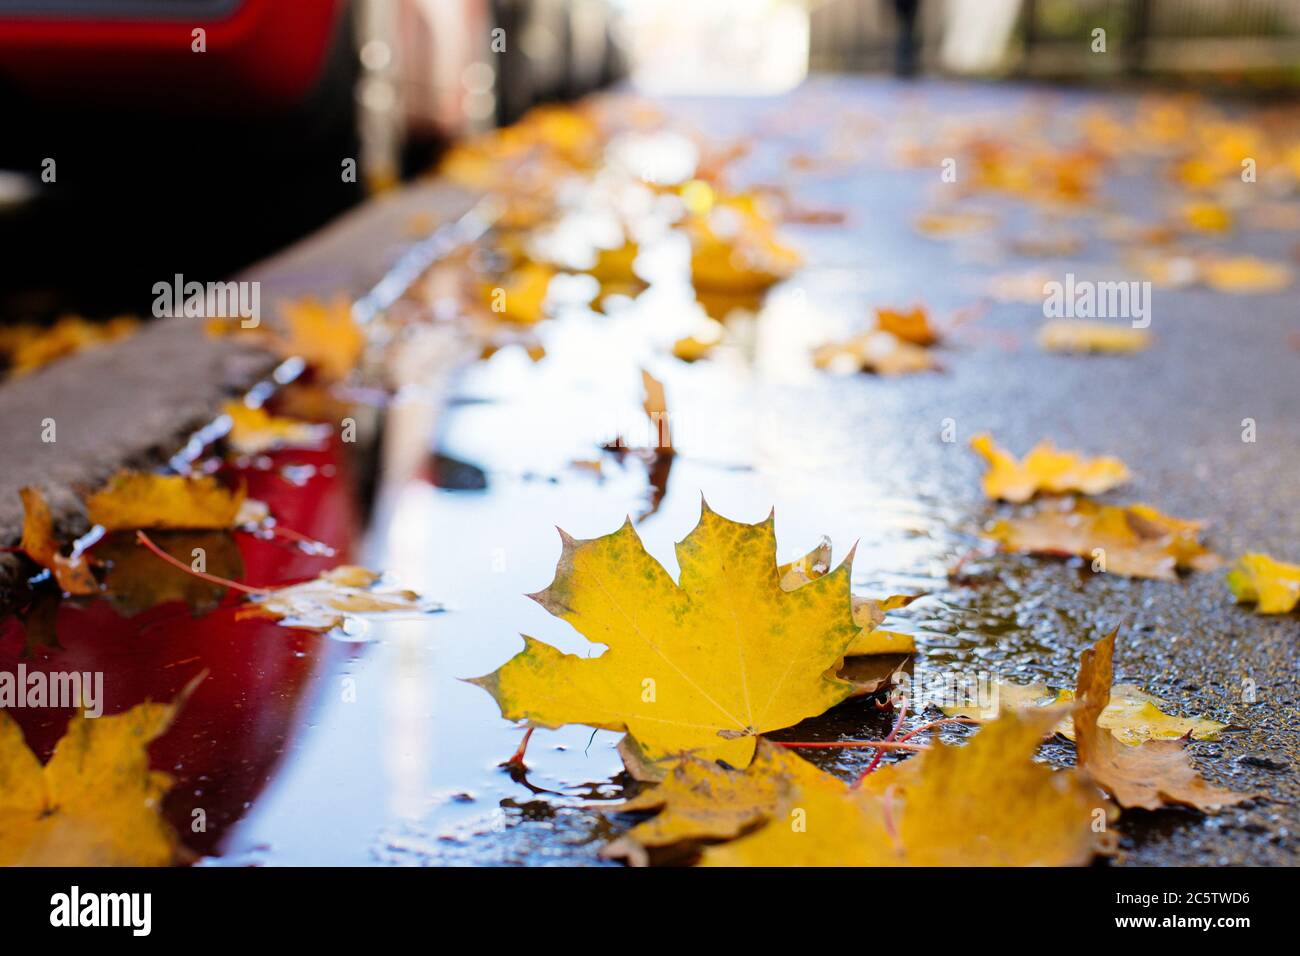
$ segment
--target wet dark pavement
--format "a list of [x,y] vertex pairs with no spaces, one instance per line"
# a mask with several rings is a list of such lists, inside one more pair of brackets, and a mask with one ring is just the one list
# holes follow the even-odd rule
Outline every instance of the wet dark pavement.
[[[1050,355],[1034,344],[1042,304],[984,301],[988,277],[1029,267],[1055,275],[1115,264],[1106,244],[1093,240],[1068,260],[1029,259],[921,237],[911,225],[939,181],[937,169],[898,169],[881,154],[889,129],[937,130],[936,117],[1037,109],[1062,122],[1094,100],[1085,94],[988,86],[816,80],[786,101],[674,102],[668,110],[718,137],[764,134],[737,172],[741,182],[783,182],[801,203],[846,210],[845,224],[783,227],[806,266],[772,291],[756,319],[734,323],[729,346],[692,365],[667,353],[688,327],[693,296],[683,270],[685,249],[664,244],[662,274],[641,297],[598,314],[574,304],[537,329],[548,355],[538,364],[513,347],[458,373],[450,402],[436,417],[390,413],[385,441],[427,443],[428,468],[388,478],[356,559],[447,605],[444,615],[373,623],[357,644],[260,629],[248,641],[294,643],[315,666],[281,695],[291,728],[260,792],[223,831],[208,864],[596,864],[599,847],[628,823],[596,809],[625,793],[616,734],[576,726],[534,734],[525,775],[501,769],[523,731],[502,720],[491,697],[460,679],[489,672],[519,649],[523,632],[571,653],[592,651],[578,634],[523,595],[546,586],[561,548],[556,525],[581,539],[612,531],[631,513],[649,552],[676,574],[672,545],[696,523],[702,494],[719,513],[752,522],[775,510],[780,560],[793,560],[829,534],[837,562],[857,540],[853,587],[861,595],[929,591],[891,626],[914,633],[926,664],[1072,687],[1080,651],[1119,623],[1115,677],[1165,699],[1167,712],[1227,722],[1221,741],[1191,744],[1195,764],[1210,781],[1266,797],[1213,817],[1175,810],[1123,815],[1120,864],[1295,864],[1300,827],[1299,724],[1300,625],[1295,614],[1264,618],[1234,603],[1219,571],[1167,583],[1091,574],[1077,562],[1003,555],[968,558],[961,583],[947,573],[979,544],[978,530],[997,510],[980,495],[981,464],[966,442],[983,430],[1019,455],[1040,440],[1124,459],[1135,478],[1102,500],[1147,503],[1177,517],[1209,519],[1208,545],[1229,558],[1247,550],[1300,559],[1300,421],[1297,417],[1297,291],[1239,297],[1203,290],[1155,290],[1149,350],[1116,357]],[[829,376],[810,367],[812,347],[861,328],[873,307],[924,302],[935,317],[983,303],[981,316],[955,330],[938,350],[944,371],[898,378]],[[677,449],[659,507],[648,515],[648,474],[640,460],[601,454],[601,443],[642,426],[640,367],[665,382]],[[792,740],[883,737],[892,715],[857,699],[782,735]],[[861,138],[864,161],[853,168],[792,172],[787,160],[836,128]],[[1295,232],[1242,231],[1219,243],[1271,259],[1290,258]],[[1137,177],[1105,189],[1129,215],[1154,212],[1161,196]],[[817,764],[847,777],[871,758],[871,751],[813,752]],[[177,816],[222,790],[216,778],[182,788]],[[1242,442],[1244,418],[1257,422],[1258,441]],[[1072,747],[1051,744],[1049,757],[1068,760]]]

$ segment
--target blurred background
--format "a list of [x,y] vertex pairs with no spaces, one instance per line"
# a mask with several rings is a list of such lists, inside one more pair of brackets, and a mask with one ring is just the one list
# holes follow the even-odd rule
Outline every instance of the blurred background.
[[[429,168],[450,141],[510,121],[540,102],[571,99],[622,81],[653,94],[767,95],[793,88],[812,71],[920,73],[1107,83],[1161,83],[1269,94],[1293,91],[1300,76],[1300,4],[1291,0],[0,0],[0,97],[5,105],[5,135],[0,138],[0,234],[6,261],[0,280],[0,320],[48,321],[61,313],[147,312],[149,289],[158,276],[179,273],[204,281],[221,278],[308,234],[347,208]],[[1108,56],[1092,55],[1097,29],[1104,30]]]

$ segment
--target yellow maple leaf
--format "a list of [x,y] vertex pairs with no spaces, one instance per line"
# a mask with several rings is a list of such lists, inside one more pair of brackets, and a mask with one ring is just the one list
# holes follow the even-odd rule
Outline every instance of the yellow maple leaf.
[[279,314],[287,329],[287,338],[279,344],[286,355],[301,357],[327,381],[343,380],[360,362],[366,342],[364,333],[353,317],[351,304],[346,296],[340,295],[326,302],[311,296],[280,303]]
[[777,237],[770,214],[753,194],[722,196],[712,195],[703,213],[689,218],[686,230],[692,242],[691,270],[693,283],[697,290],[736,293],[761,292],[792,274],[802,262],[800,255]]
[[[916,649],[914,638],[908,634],[886,631],[880,627],[889,611],[902,609],[925,594],[893,595],[881,600],[852,595],[853,619],[859,630],[845,651],[846,658],[880,654],[912,654]],[[785,590],[794,590],[823,575],[830,569],[832,554],[830,540],[824,536],[819,545],[795,561],[778,568],[781,585]]]
[[725,336],[725,325],[713,319],[705,318],[701,324],[699,331],[678,339],[674,344],[672,350],[674,356],[682,361],[693,362],[705,357],[722,342]]
[[876,320],[878,328],[914,345],[928,347],[935,345],[939,340],[939,335],[929,320],[927,310],[921,306],[915,306],[908,311],[880,308],[876,309]]
[[270,415],[264,408],[254,408],[241,401],[227,401],[223,407],[223,413],[231,419],[231,427],[225,438],[235,452],[245,455],[252,455],[277,448],[315,446],[329,435],[329,426],[300,421],[290,418]]
[[205,529],[227,529],[240,524],[246,499],[245,488],[228,489],[209,475],[166,475],[123,471],[117,473],[104,487],[86,498],[89,520],[109,531],[144,528]]
[[972,437],[971,447],[987,461],[989,467],[983,478],[983,491],[989,499],[1023,503],[1039,492],[1055,494],[1074,492],[1098,494],[1113,488],[1129,479],[1130,473],[1122,461],[1113,457],[1083,458],[1079,452],[1058,451],[1050,441],[1039,442],[1021,461],[995,444],[987,432]]
[[1128,353],[1143,350],[1150,344],[1151,336],[1147,330],[1107,323],[1075,319],[1060,319],[1047,322],[1039,329],[1038,340],[1041,347],[1049,351],[1092,353]]
[[133,335],[138,330],[139,320],[128,316],[115,317],[106,322],[92,322],[77,316],[64,316],[48,327],[29,324],[7,327],[0,337],[0,355],[6,356],[13,374],[22,375],[84,349],[100,345]]
[[943,211],[937,210],[921,214],[915,221],[915,228],[922,234],[934,239],[946,239],[960,237],[990,229],[997,223],[996,218],[985,213],[968,211]]
[[505,718],[551,727],[574,723],[628,732],[641,756],[650,763],[684,751],[746,767],[752,758],[757,735],[821,713],[850,696],[854,686],[832,674],[859,628],[853,622],[849,591],[850,559],[833,571],[790,592],[780,586],[773,517],[756,524],[734,523],[704,506],[697,527],[678,545],[679,584],[646,552],[630,520],[614,533],[582,542],[562,533],[563,549],[553,583],[532,598],[607,650],[597,658],[568,655],[525,635],[525,649],[492,674],[473,680],[495,697]]
[[733,839],[755,824],[766,821],[776,812],[780,800],[792,781],[824,776],[818,769],[789,750],[760,737],[751,766],[743,773],[691,755],[680,759],[658,785],[649,787],[625,802],[605,809],[609,813],[640,813],[664,811],[639,824],[601,850],[602,858],[623,859],[634,865],[648,864],[648,850],[704,839],[718,840]]
[[792,775],[767,824],[733,842],[704,849],[702,863],[713,866],[973,866],[1084,865],[1097,853],[1111,851],[1114,833],[1093,831],[1098,811],[1108,820],[1113,810],[1076,771],[1056,771],[1032,760],[1046,729],[1059,719],[1058,711],[1039,712],[1011,713],[985,726],[968,745],[952,747],[937,742],[931,751],[879,770],[866,779],[869,785],[855,790],[824,773]]
[[1229,230],[1232,226],[1232,215],[1227,209],[1218,203],[1208,202],[1197,202],[1189,204],[1182,209],[1183,216],[1189,225],[1200,231],[1217,233]]
[[75,713],[44,767],[26,745],[20,727],[6,714],[0,711],[0,866],[164,866],[176,861],[178,843],[175,833],[160,815],[161,801],[172,784],[168,774],[149,770],[148,745],[164,733],[198,680],[194,681],[170,704],[146,702],[118,715],[90,718]]
[[66,556],[62,554],[55,539],[52,515],[41,490],[33,487],[25,487],[19,490],[24,512],[21,540],[18,548],[33,561],[51,572],[62,591],[76,596],[97,593],[99,588],[86,558],[80,555]]
[[1291,612],[1300,600],[1300,566],[1279,561],[1261,553],[1248,553],[1239,557],[1234,567],[1227,576],[1228,585],[1239,602],[1255,602],[1258,614],[1282,614]]
[[1198,541],[1202,523],[1171,518],[1145,505],[1115,506],[1098,504],[1085,500],[1066,500],[1047,503],[1028,515],[999,520],[989,528],[985,535],[1001,543],[1004,550],[1087,558],[1100,571],[1135,577],[1176,580],[1176,569],[1208,570],[1218,566],[1221,560]]
[[550,267],[540,263],[528,261],[507,275],[501,283],[495,286],[486,285],[481,289],[484,300],[497,318],[524,325],[534,324],[546,317],[543,307],[554,273]]
[[635,271],[635,263],[640,251],[637,243],[628,240],[622,246],[611,248],[601,248],[597,250],[594,264],[586,271],[596,279],[604,287],[620,288],[645,284]]

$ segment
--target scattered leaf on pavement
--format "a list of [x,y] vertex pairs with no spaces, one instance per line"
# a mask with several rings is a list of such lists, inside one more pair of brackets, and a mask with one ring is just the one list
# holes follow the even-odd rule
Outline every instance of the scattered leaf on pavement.
[[914,306],[908,311],[880,308],[876,309],[876,317],[877,327],[882,331],[887,332],[906,342],[922,347],[930,347],[938,343],[939,339],[938,333],[929,320],[927,310],[921,306]]
[[99,587],[85,556],[77,554],[70,556],[63,555],[55,539],[52,515],[42,492],[34,487],[25,487],[19,490],[24,512],[21,541],[18,547],[34,562],[50,571],[61,590],[69,594],[84,595],[96,593]]
[[229,401],[223,407],[223,411],[231,420],[231,427],[225,439],[238,454],[251,455],[286,447],[312,447],[320,444],[329,434],[329,426],[269,414],[265,409],[252,407],[241,401]]
[[1250,553],[1240,556],[1227,577],[1228,585],[1239,602],[1254,602],[1259,614],[1283,614],[1291,612],[1300,600],[1300,566],[1279,561],[1261,553]]
[[1147,330],[1109,323],[1075,319],[1058,319],[1042,324],[1038,334],[1038,341],[1041,347],[1049,351],[1083,353],[1131,353],[1147,348],[1151,340],[1151,335]]
[[1286,263],[1267,260],[1249,256],[1213,257],[1201,263],[1200,271],[1205,284],[1216,291],[1242,294],[1280,292],[1290,286],[1292,279],[1292,270]]
[[11,325],[0,329],[0,355],[14,375],[22,375],[87,348],[100,345],[133,335],[139,327],[139,321],[132,317],[117,317],[105,322],[94,322],[75,316],[65,316],[48,327],[32,324]]
[[238,618],[262,617],[275,619],[282,626],[323,632],[343,627],[348,617],[399,612],[422,614],[438,610],[439,606],[408,590],[374,590],[382,576],[359,566],[344,565],[331,570],[310,581],[263,591],[250,595],[249,602],[238,610]]
[[546,318],[543,307],[554,273],[551,267],[530,260],[509,274],[497,285],[485,285],[482,290],[485,303],[497,318],[522,325],[532,325]]
[[242,523],[246,496],[243,486],[231,489],[220,484],[215,477],[204,475],[166,475],[124,471],[116,474],[103,488],[86,498],[89,521],[110,531],[144,528],[205,529],[228,529]]
[[1219,566],[1221,559],[1203,546],[1198,539],[1202,523],[1171,518],[1145,505],[1115,506],[1097,504],[1087,500],[1066,499],[1046,502],[1027,515],[998,520],[985,534],[1000,543],[1004,550],[1063,556],[1080,556],[1092,562],[1095,570],[1133,577],[1177,580],[1176,570],[1208,570]]
[[340,294],[327,302],[311,296],[281,303],[279,313],[286,327],[287,337],[278,344],[285,355],[302,357],[326,381],[339,381],[347,377],[361,360],[366,341],[364,333],[354,318],[350,301]]
[[[1148,740],[1172,740],[1188,737],[1197,740],[1217,740],[1225,724],[1204,718],[1182,718],[1163,713],[1163,701],[1130,684],[1119,684],[1112,687],[1109,702],[1098,718],[1098,726],[1109,730],[1120,741],[1129,745],[1137,745]],[[990,706],[945,706],[941,708],[946,715],[983,721],[991,719],[1006,711],[1037,707],[1048,707],[1073,702],[1075,694],[1071,689],[1054,690],[1039,682],[1026,685],[998,679],[994,685],[995,697]],[[1076,737],[1072,716],[1067,714],[1053,731],[1071,741]]]
[[824,344],[813,351],[813,363],[817,368],[840,374],[868,372],[886,376],[894,376],[936,370],[938,366],[929,350],[906,341],[889,332],[873,329],[852,336],[842,341]]
[[1109,703],[1113,678],[1113,651],[1117,631],[1112,632],[1082,654],[1074,712],[1078,764],[1124,808],[1156,809],[1175,804],[1206,810],[1250,800],[1252,796],[1214,787],[1201,778],[1191,764],[1183,740],[1150,740],[1135,746],[1126,745],[1099,726],[1098,719]]
[[997,446],[989,434],[983,432],[971,439],[971,447],[987,461],[989,467],[983,478],[984,493],[990,499],[1021,503],[1028,501],[1038,492],[1057,494],[1076,492],[1087,494],[1100,494],[1128,480],[1130,473],[1122,461],[1113,457],[1083,458],[1079,452],[1058,451],[1050,441],[1039,442],[1021,461]]

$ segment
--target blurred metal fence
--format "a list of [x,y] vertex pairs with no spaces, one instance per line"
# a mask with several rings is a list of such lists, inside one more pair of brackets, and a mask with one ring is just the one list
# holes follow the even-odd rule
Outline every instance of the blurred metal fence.
[[[919,0],[914,32],[921,69],[1032,75],[1085,76],[1131,73],[1205,73],[1267,70],[1289,75],[1292,81],[1300,80],[1300,0]],[[810,0],[810,65],[813,70],[878,71],[892,69],[898,60],[899,0]],[[1091,46],[1095,29],[1105,30],[1106,56],[1098,56]]]

